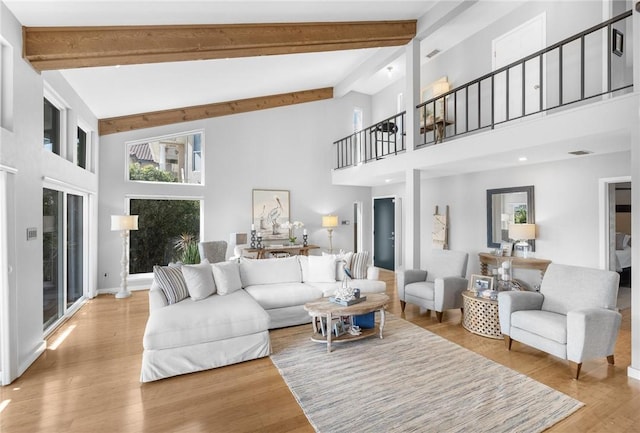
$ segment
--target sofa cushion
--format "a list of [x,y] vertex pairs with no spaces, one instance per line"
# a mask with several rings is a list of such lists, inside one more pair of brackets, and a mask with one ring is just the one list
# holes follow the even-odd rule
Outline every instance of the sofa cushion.
[[423,281],[425,282],[419,282],[411,283],[405,286],[405,294],[417,297],[428,300],[434,300],[434,282]]
[[262,284],[249,286],[245,288],[246,292],[250,294],[264,309],[270,309],[294,306],[299,306],[322,297],[323,295],[321,290],[308,284],[297,283]]
[[296,256],[285,258],[274,258],[257,260],[244,258],[240,258],[240,275],[243,287],[245,287],[262,284],[293,283],[302,281],[300,266]]
[[536,334],[540,336],[557,342],[563,344],[567,344],[567,319],[566,315],[546,311],[536,310],[522,310],[511,313],[511,326],[518,328],[523,329]]
[[187,300],[170,305],[153,311],[148,320],[143,339],[143,345],[145,350],[157,350],[188,346],[253,334],[259,332],[263,332],[269,328],[269,316],[252,297],[242,290],[223,296],[216,294],[198,302]]
[[189,296],[188,288],[185,281],[180,267],[174,266],[169,267],[157,266],[157,265],[153,267],[154,278],[163,292],[169,305],[174,304],[181,301]]
[[358,252],[353,255],[351,262],[350,272],[353,279],[367,279],[367,274],[368,260],[369,254],[367,250],[362,252]]
[[202,300],[215,293],[216,288],[210,263],[205,259],[200,264],[192,265],[183,265],[181,269],[188,289],[189,296],[195,301]]
[[220,295],[226,295],[241,289],[242,287],[238,263],[235,261],[229,261],[227,262],[221,262],[210,265],[215,283],[217,291]]

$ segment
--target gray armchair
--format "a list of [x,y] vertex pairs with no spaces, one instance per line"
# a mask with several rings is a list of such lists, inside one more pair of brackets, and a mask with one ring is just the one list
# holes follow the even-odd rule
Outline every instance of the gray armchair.
[[435,310],[438,322],[441,322],[444,310],[462,308],[462,292],[467,289],[468,281],[465,277],[468,259],[468,253],[448,250],[434,250],[427,261],[427,270],[406,270],[400,276],[398,283],[398,294],[403,312],[407,303],[415,304],[427,310]]
[[540,292],[501,292],[498,296],[500,325],[508,350],[511,350],[512,341],[515,340],[576,364],[576,379],[578,379],[583,360],[599,357],[607,357],[609,364],[613,365],[614,359],[613,352],[621,321],[621,315],[616,310],[619,275],[615,272],[567,265],[549,264],[541,284]]
[[211,263],[215,263],[222,262],[226,260],[227,249],[227,245],[228,245],[226,241],[207,241],[203,242],[199,242],[198,247],[200,255],[201,260],[207,259]]

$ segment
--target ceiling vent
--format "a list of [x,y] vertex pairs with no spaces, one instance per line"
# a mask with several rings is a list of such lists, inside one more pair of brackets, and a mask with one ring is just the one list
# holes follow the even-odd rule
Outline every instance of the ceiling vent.
[[591,154],[593,153],[592,151],[582,150],[576,150],[578,151],[567,152],[572,155],[579,156]]
[[434,49],[434,50],[427,54],[426,57],[430,59],[439,53],[440,53],[440,50],[438,49]]

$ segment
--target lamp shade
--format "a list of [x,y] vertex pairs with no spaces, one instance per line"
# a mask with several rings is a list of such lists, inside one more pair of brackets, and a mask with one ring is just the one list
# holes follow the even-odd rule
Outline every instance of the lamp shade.
[[134,230],[138,230],[138,215],[111,215],[111,231]]
[[338,216],[334,215],[326,215],[322,217],[322,227],[325,228],[333,228],[338,226]]
[[508,228],[509,238],[516,240],[525,240],[536,239],[536,224],[523,223],[521,224],[510,224]]

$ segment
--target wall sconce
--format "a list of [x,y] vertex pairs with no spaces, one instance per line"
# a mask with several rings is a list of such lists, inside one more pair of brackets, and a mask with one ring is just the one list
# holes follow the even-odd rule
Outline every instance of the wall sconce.
[[327,229],[328,233],[330,247],[329,249],[329,253],[333,253],[332,242],[332,233],[334,228],[338,226],[338,216],[334,215],[326,215],[322,217],[322,227]]

